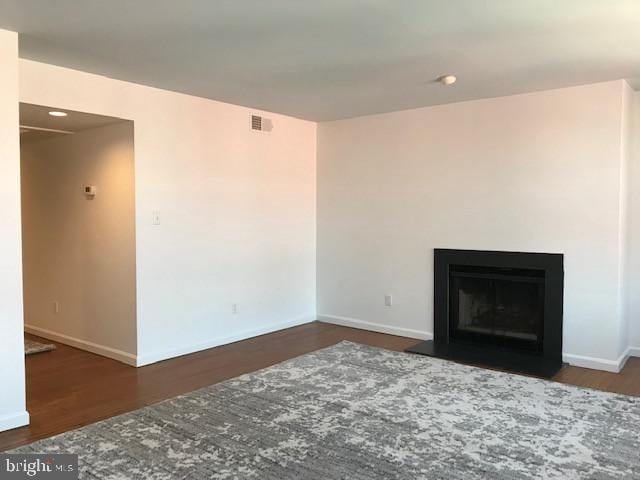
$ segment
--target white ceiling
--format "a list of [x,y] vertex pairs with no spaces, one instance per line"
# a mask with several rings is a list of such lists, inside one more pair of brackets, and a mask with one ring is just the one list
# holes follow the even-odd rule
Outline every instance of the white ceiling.
[[[54,0],[0,0],[0,27],[20,32],[20,57],[84,70],[117,78],[313,120],[327,120],[402,109],[624,78],[640,90],[640,0],[179,0]],[[458,74],[459,82],[449,88],[432,81],[444,73]]]

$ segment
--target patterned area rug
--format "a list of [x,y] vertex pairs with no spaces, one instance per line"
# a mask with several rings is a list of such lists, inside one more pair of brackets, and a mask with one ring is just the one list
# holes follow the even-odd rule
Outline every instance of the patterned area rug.
[[29,355],[37,353],[51,351],[56,349],[56,346],[53,344],[44,344],[33,340],[25,339],[24,342],[25,355]]
[[346,342],[284,363],[21,448],[20,452],[79,453],[82,478],[225,479],[237,478],[274,479],[452,479],[640,479],[640,398],[610,394],[531,378],[470,367],[438,359],[388,351]]

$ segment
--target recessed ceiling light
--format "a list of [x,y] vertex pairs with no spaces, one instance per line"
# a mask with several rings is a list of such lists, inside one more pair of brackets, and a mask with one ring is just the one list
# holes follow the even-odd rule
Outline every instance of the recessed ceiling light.
[[455,75],[447,74],[449,75],[444,75],[438,78],[438,80],[441,84],[446,85],[450,85],[454,84],[457,80],[456,76]]
[[67,115],[67,113],[60,111],[50,111],[47,113],[51,116],[58,117],[66,117]]

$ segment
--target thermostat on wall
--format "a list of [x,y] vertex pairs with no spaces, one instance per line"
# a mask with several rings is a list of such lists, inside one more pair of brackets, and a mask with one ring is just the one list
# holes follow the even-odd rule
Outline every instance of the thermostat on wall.
[[97,187],[95,186],[89,185],[84,187],[84,192],[87,197],[91,198],[95,197],[97,192]]

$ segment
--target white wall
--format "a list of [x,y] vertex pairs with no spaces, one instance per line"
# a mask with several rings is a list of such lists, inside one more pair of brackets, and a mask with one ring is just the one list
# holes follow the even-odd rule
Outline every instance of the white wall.
[[[627,330],[622,317],[621,225],[622,111],[623,80],[599,84],[404,111],[319,124],[318,134],[318,314],[329,321],[429,339],[433,330],[433,248],[449,248],[565,253],[565,294],[564,345],[565,359],[575,364],[613,370],[620,368]],[[383,306],[386,293],[393,294],[393,307]]]
[[[134,120],[135,140],[137,323],[137,363],[143,364],[312,320],[315,316],[315,175],[316,127],[314,123],[274,114],[264,114],[274,122],[270,133],[250,131],[250,116],[255,110],[166,91],[30,61],[20,60],[20,101]],[[153,212],[160,212],[161,225],[152,226]],[[233,303],[238,304],[238,314],[231,313]]]
[[631,318],[629,291],[629,283],[631,275],[630,266],[630,236],[631,220],[630,216],[631,186],[630,170],[632,165],[634,149],[633,131],[634,127],[634,94],[627,82],[622,82],[622,86],[620,98],[621,104],[621,127],[620,154],[621,162],[619,171],[620,177],[619,205],[619,266],[619,292],[620,314],[622,325],[619,341],[619,349],[626,357],[629,353],[629,338]]
[[[21,151],[23,262],[25,330],[69,343],[134,364],[136,359],[135,223],[133,128],[132,121],[114,124],[48,139],[22,142]],[[84,185],[96,185],[99,194],[89,200],[84,194]],[[53,306],[58,301],[58,312]]]
[[24,360],[22,300],[22,286],[19,173],[18,102],[18,37],[16,33],[0,30],[0,224],[0,382],[2,392],[0,396],[0,431],[26,424],[29,418],[25,406]]
[[626,304],[629,333],[629,342],[633,354],[640,355],[640,93],[636,91],[633,95],[634,108],[631,131],[632,145],[632,152],[630,159],[628,181],[629,194],[628,215],[628,231],[627,276]]

